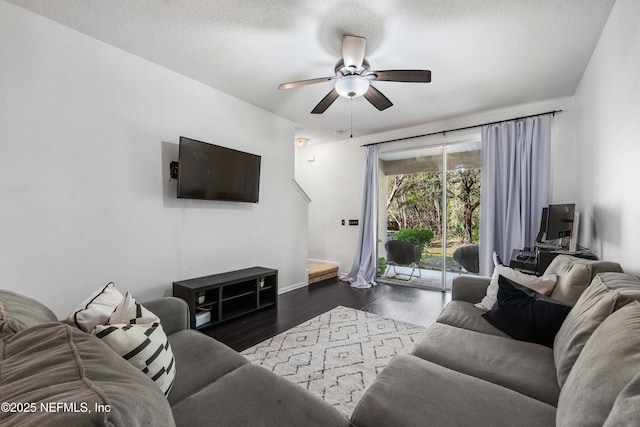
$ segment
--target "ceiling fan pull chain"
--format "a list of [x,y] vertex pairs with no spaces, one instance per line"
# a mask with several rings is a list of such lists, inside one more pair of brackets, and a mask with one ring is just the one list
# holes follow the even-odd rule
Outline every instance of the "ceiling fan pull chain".
[[351,112],[350,129],[350,137],[353,138],[353,98],[350,98],[351,102],[350,101],[351,108]]

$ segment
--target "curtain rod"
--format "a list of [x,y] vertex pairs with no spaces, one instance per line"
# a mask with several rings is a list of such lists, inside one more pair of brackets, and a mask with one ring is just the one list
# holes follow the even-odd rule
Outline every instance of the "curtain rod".
[[502,123],[510,121],[520,120],[522,119],[550,114],[554,116],[557,113],[563,112],[563,110],[554,110],[552,111],[519,117],[515,118],[497,121],[481,124],[463,127],[424,134],[400,138],[384,141],[373,143],[365,144],[361,146],[363,147],[406,140],[440,134],[444,135],[449,132],[452,132],[470,129],[478,127]]

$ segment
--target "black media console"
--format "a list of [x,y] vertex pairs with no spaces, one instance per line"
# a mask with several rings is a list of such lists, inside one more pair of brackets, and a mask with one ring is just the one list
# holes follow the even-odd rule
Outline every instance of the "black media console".
[[191,327],[195,329],[201,329],[259,310],[267,308],[277,308],[278,285],[277,280],[277,270],[260,267],[254,267],[246,269],[175,282],[173,284],[173,295],[186,301],[189,305]]

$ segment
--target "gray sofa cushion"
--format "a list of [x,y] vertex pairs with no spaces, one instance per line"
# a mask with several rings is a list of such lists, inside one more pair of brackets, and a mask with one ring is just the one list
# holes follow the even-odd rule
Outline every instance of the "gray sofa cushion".
[[486,294],[487,289],[491,281],[491,277],[467,275],[463,275],[454,276],[452,283],[452,293],[451,291],[452,300],[459,300],[474,303],[479,302]]
[[348,419],[318,397],[305,391],[302,387],[258,366],[247,364],[222,377],[197,393],[183,400],[172,408],[178,426],[205,426],[209,425],[226,426],[303,426],[307,427],[320,426],[337,427],[350,425]]
[[188,329],[189,327],[189,310],[187,302],[185,300],[175,297],[164,297],[155,300],[143,302],[142,305],[158,317],[159,317],[163,328],[166,334],[170,335],[181,330]]
[[[640,302],[633,302],[621,308],[604,320],[588,340],[562,388],[558,403],[557,426],[602,426],[612,409],[619,394],[640,371]],[[638,419],[627,419],[620,425],[636,425]]]
[[[174,425],[170,406],[159,388],[148,378],[97,338],[60,322],[42,324],[0,339],[0,364],[2,371],[0,378],[0,395],[3,401],[32,403],[57,402],[75,403],[78,412],[59,410],[55,412],[47,412],[39,409],[34,412],[0,413],[0,425],[75,426],[81,425],[162,426]],[[96,411],[94,405],[109,405],[110,411]]]
[[473,377],[409,355],[398,355],[383,370],[359,403],[352,417],[353,426],[401,426],[405,427],[442,426],[472,426],[476,425],[495,426],[531,426],[554,425],[555,415],[554,407],[498,385]]
[[640,279],[621,273],[601,273],[594,278],[592,283],[582,295],[565,320],[556,336],[553,349],[558,383],[562,387],[574,364],[588,339],[596,328],[613,312],[634,300],[640,300]]
[[552,271],[558,275],[559,279],[551,295],[551,297],[560,301],[568,305],[574,305],[579,297],[584,291],[591,281],[591,266],[581,263],[576,263],[566,260],[564,256],[557,256],[545,272]]
[[485,319],[482,316],[486,311],[476,308],[472,302],[457,300],[452,300],[444,309],[435,322],[440,323],[493,335],[504,337],[508,337],[508,335],[492,325]]
[[248,363],[247,359],[227,346],[197,331],[189,329],[177,332],[169,336],[169,340],[174,356],[177,372],[173,386],[168,397],[170,404],[174,405],[239,367]]
[[616,427],[624,425],[628,425],[630,421],[640,421],[640,372],[630,383],[629,382],[615,400],[613,407],[603,427]]
[[560,390],[556,379],[552,349],[544,346],[497,336],[489,335],[441,324],[433,324],[416,344],[412,352],[413,355],[440,365],[511,389],[549,404],[556,406]]
[[27,329],[28,328],[42,323],[55,322],[58,320],[54,313],[44,305],[35,300],[13,292],[4,290],[0,290],[0,337]]
[[577,301],[580,296],[598,273],[605,272],[622,272],[622,269],[618,263],[603,261],[590,260],[564,255],[558,255],[551,263],[544,272],[545,275],[554,273],[558,275],[558,281],[553,291],[549,297],[564,304],[573,306]]

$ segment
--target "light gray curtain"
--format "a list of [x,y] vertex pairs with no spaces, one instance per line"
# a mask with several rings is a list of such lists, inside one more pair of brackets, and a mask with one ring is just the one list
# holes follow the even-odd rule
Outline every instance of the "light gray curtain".
[[352,287],[361,288],[367,288],[376,285],[375,280],[377,267],[376,256],[376,240],[377,217],[376,213],[377,205],[378,167],[377,160],[378,148],[375,144],[367,147],[365,159],[365,171],[362,208],[356,253],[353,265],[348,275],[343,280],[350,282]]
[[520,249],[532,245],[539,230],[542,208],[548,204],[550,187],[550,139],[551,117],[547,115],[506,122],[482,127],[482,168],[480,230],[481,241],[480,248],[480,275],[491,275],[493,271],[492,254],[495,250],[506,263],[511,259],[512,249]]

